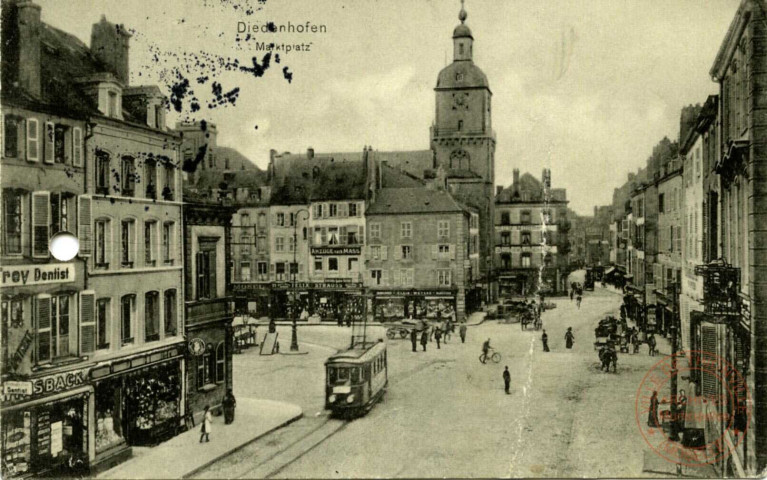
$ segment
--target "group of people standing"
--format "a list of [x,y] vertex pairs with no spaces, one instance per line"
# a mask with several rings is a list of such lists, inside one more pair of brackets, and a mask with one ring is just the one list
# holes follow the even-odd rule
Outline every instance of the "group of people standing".
[[[453,318],[448,318],[441,322],[438,314],[437,323],[431,324],[426,320],[422,320],[419,328],[412,328],[410,331],[410,338],[413,352],[417,351],[418,338],[420,332],[420,343],[422,347],[422,351],[426,352],[426,345],[432,341],[436,341],[437,349],[441,349],[442,341],[444,337],[444,344],[455,333],[456,323]],[[459,325],[459,333],[462,343],[465,343],[467,328],[465,321]]]

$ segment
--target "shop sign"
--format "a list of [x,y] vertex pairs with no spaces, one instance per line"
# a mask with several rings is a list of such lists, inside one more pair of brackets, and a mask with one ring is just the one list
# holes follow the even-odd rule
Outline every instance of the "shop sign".
[[26,354],[33,341],[33,337],[31,333],[27,330],[24,335],[16,351],[13,356],[9,360],[9,365],[11,370],[14,371],[16,370]]
[[436,297],[452,297],[455,293],[450,290],[378,290],[374,292],[378,297],[391,296],[395,296],[399,297],[404,296],[413,296]]
[[264,292],[269,292],[270,288],[270,284],[266,283],[232,283],[232,290],[234,294],[241,293]]
[[44,395],[61,392],[84,384],[87,376],[87,370],[74,370],[76,371],[64,372],[32,380],[33,392],[34,395]]
[[193,338],[189,343],[189,350],[192,355],[196,356],[200,356],[204,354],[206,346],[204,340],[197,338]]
[[361,255],[361,246],[349,246],[347,247],[311,247],[310,250],[311,255],[315,256],[334,255]]
[[4,395],[8,396],[13,395],[22,395],[31,396],[33,391],[32,382],[26,381],[7,381],[3,383],[3,391]]
[[362,282],[348,282],[328,280],[324,282],[298,282],[292,283],[288,282],[282,283],[276,283],[273,285],[275,289],[294,289],[292,288],[301,289],[329,289],[333,290],[346,289],[362,289]]
[[63,264],[35,265],[21,265],[7,266],[0,268],[0,287],[12,287],[73,282],[75,279],[75,263],[65,263]]

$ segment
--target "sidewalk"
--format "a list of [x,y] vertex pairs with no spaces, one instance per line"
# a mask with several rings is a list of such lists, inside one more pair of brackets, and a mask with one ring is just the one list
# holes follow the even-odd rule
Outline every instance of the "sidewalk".
[[[483,311],[479,311],[473,313],[468,316],[466,322],[468,326],[474,326],[482,324],[487,313]],[[298,328],[307,327],[336,326],[336,323],[327,321],[318,323],[309,323],[305,321],[298,321],[297,324]],[[255,319],[251,316],[250,319],[256,321],[250,321],[249,324],[261,326],[269,326],[269,319],[266,317]],[[276,326],[288,326],[292,325],[292,321],[288,320],[274,321]],[[368,322],[367,326],[381,326],[385,327],[390,324],[378,322]]]
[[302,417],[303,413],[301,408],[294,404],[270,400],[239,398],[237,404],[235,423],[225,426],[223,416],[214,417],[210,442],[199,443],[200,426],[183,433],[159,445],[149,448],[133,448],[134,455],[131,459],[101,474],[97,478],[108,479],[141,478],[164,479],[189,477],[197,471],[234,451],[239,449],[261,437]]

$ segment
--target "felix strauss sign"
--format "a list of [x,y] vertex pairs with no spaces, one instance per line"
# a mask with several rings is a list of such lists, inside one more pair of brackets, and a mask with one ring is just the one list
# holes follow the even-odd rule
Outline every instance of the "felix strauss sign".
[[0,268],[0,287],[8,287],[73,282],[75,279],[75,267],[74,263],[63,263],[61,264],[33,265],[17,265],[5,266]]

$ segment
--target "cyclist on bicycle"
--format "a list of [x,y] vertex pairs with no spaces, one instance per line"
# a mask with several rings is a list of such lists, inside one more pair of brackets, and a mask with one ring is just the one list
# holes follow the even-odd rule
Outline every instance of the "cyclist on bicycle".
[[484,356],[486,357],[491,347],[490,346],[490,338],[489,338],[483,343],[482,347],[482,351]]

